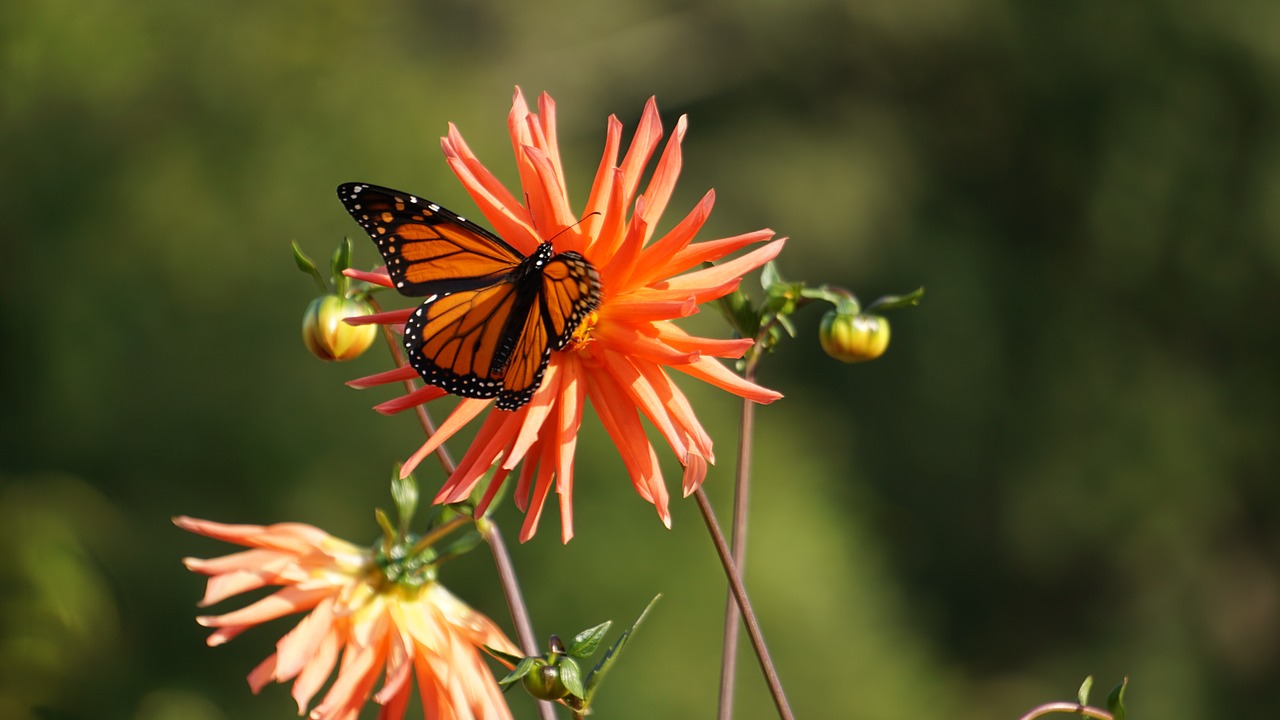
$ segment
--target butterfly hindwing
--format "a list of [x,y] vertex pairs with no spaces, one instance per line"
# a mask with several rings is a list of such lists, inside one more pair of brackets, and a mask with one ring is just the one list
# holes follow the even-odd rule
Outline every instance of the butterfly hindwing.
[[513,410],[527,403],[539,387],[552,352],[567,345],[581,321],[600,304],[600,281],[596,269],[577,252],[555,254],[548,241],[527,258],[487,230],[431,202],[406,193],[363,183],[346,183],[337,192],[347,210],[375,241],[394,285],[403,295],[427,297],[406,322],[404,341],[410,363],[425,382],[466,398],[496,398],[499,409]]

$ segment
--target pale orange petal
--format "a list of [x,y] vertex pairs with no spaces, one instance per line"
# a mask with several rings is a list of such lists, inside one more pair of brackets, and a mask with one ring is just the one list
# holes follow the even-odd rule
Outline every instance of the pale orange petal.
[[348,325],[357,326],[372,324],[379,324],[403,326],[411,316],[415,309],[409,308],[365,315],[353,316],[343,319]]
[[463,458],[437,494],[433,503],[452,503],[462,501],[470,495],[479,479],[494,465],[512,443],[520,427],[520,414],[526,410],[522,408],[514,413],[492,412],[485,419]]
[[599,235],[598,231],[604,221],[604,214],[610,205],[609,197],[619,191],[621,174],[616,165],[620,144],[622,125],[616,116],[611,115],[607,120],[605,145],[584,212],[582,227],[587,235],[594,238]]
[[683,433],[678,430],[666,410],[664,400],[660,397],[648,380],[628,357],[617,353],[608,352],[601,354],[609,373],[628,396],[632,404],[640,409],[664,437],[675,453],[677,457],[683,457],[688,451],[683,440]]
[[525,542],[535,534],[538,526],[547,496],[551,488],[556,466],[556,454],[559,448],[554,442],[547,442],[540,445],[542,452],[538,460],[538,468],[533,487],[522,507],[525,513],[525,518],[519,536],[520,542]]
[[311,609],[325,597],[333,593],[333,587],[326,587],[310,590],[302,590],[295,586],[285,586],[276,592],[245,607],[217,616],[202,616],[196,619],[201,626],[216,628],[259,624],[271,620],[293,613]]
[[401,477],[407,477],[422,460],[436,450],[441,444],[471,421],[492,403],[493,399],[483,399],[463,398],[437,430],[435,434],[424,443],[405,463],[401,469]]
[[675,272],[664,272],[674,255],[686,248],[708,219],[714,205],[715,193],[711,189],[680,223],[663,237],[644,248],[636,263],[619,282],[623,286],[623,290],[646,285],[657,279],[676,274]]
[[620,167],[623,173],[623,185],[625,204],[629,205],[635,196],[645,168],[662,136],[662,129],[655,98],[651,97],[646,103],[640,121]]
[[782,397],[782,394],[746,380],[724,367],[719,361],[709,358],[704,358],[696,362],[672,367],[675,369],[702,380],[741,397],[763,404],[768,404]]
[[348,268],[344,270],[342,274],[346,277],[388,288],[393,288],[393,283],[384,268],[374,272],[365,271],[354,268]]
[[556,491],[560,498],[562,542],[566,543],[573,537],[573,507],[572,502],[574,457],[576,449],[576,441],[582,420],[585,395],[582,381],[576,374],[568,374],[561,386],[559,410],[557,482]]
[[[678,120],[675,128],[664,149],[663,153],[644,193],[645,203],[644,217],[650,228],[656,225],[666,208],[674,191],[677,179],[682,167],[681,144],[686,133],[688,124],[687,116],[682,115]],[[647,242],[651,237],[647,236],[643,239]]]
[[304,713],[311,700],[325,683],[337,662],[342,642],[339,632],[331,631],[323,637],[315,652],[299,673],[290,693],[298,705],[300,714]]
[[543,385],[525,406],[518,411],[525,414],[520,420],[518,433],[502,463],[503,469],[511,470],[524,458],[526,453],[540,435],[543,425],[558,401],[562,366],[571,359],[564,354],[554,354],[544,373]]
[[417,380],[419,376],[412,366],[406,364],[383,372],[347,381],[346,385],[352,388],[361,389],[408,380]]
[[408,410],[446,395],[446,391],[436,386],[424,385],[406,394],[375,405],[373,409],[377,412],[384,415],[391,415]]
[[331,596],[322,601],[291,630],[276,643],[277,668],[273,678],[278,681],[284,681],[297,675],[314,657],[318,648],[333,631],[335,598]]
[[653,270],[654,277],[671,277],[707,262],[712,262],[749,245],[770,240],[774,235],[772,230],[765,229],[730,237],[696,243],[680,249]]
[[666,288],[672,290],[688,290],[698,292],[699,299],[703,297],[705,288],[720,286],[726,283],[741,279],[744,274],[763,265],[777,256],[785,244],[785,239],[779,239],[753,251],[709,268],[695,271],[672,278],[665,283]]
[[653,325],[658,331],[658,339],[678,351],[687,352],[697,351],[700,355],[727,358],[739,358],[754,345],[754,341],[746,338],[717,339],[692,336],[677,326],[669,322],[657,322]]

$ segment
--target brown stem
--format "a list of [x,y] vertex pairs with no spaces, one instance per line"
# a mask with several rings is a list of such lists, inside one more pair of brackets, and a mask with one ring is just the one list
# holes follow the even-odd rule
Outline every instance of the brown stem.
[[[750,400],[743,399],[739,439],[739,448],[734,491],[733,518],[731,528],[732,560],[735,567],[745,574],[745,559],[750,481],[751,441],[756,403]],[[736,675],[736,663],[739,638],[740,616],[733,592],[731,588],[727,593],[722,648],[722,668],[718,712],[718,720],[729,720],[732,716]],[[754,382],[756,356],[753,352],[747,362],[743,378]]]
[[713,511],[703,489],[699,486],[694,495],[728,579],[748,633],[779,715],[782,720],[794,720],[794,716],[785,695],[772,660],[765,645],[764,640],[755,615],[740,577]]
[[[530,618],[514,568],[497,524],[488,517],[476,519],[476,526],[490,548],[498,571],[499,579],[503,589],[522,650],[528,656],[538,655],[536,640]],[[406,362],[390,328],[383,325],[383,334],[396,366],[403,366]],[[446,476],[452,475],[457,465],[442,442],[435,453],[441,464]],[[435,434],[435,426],[425,407],[421,403],[415,407],[420,424],[428,438]],[[549,702],[537,700],[538,715],[543,720],[556,720],[554,706]],[[417,389],[417,383],[411,378],[403,381],[407,392],[412,392]],[[371,297],[369,301],[377,312],[382,310]]]
[[[383,336],[396,366],[400,367],[406,364],[399,344],[389,326],[382,325]],[[424,405],[420,404],[414,407],[420,424],[428,438],[432,437],[435,433],[435,426]],[[435,453],[441,464],[446,476],[452,475],[456,466],[443,442],[437,449]],[[411,378],[402,382],[408,393],[412,393],[419,385]],[[367,300],[376,312],[382,312],[382,307],[370,296]]]
[[[491,549],[508,606],[512,616],[521,650],[527,656],[536,656],[540,654],[528,611],[523,598],[513,565],[498,526],[487,518],[477,521],[477,527]],[[537,701],[538,715],[544,720],[555,720],[556,715],[553,704],[547,701]]]
[[1081,705],[1077,703],[1061,702],[1055,702],[1038,706],[1019,718],[1019,720],[1033,720],[1050,714],[1059,713],[1077,714],[1097,720],[1114,720],[1114,716],[1108,712],[1094,707]]

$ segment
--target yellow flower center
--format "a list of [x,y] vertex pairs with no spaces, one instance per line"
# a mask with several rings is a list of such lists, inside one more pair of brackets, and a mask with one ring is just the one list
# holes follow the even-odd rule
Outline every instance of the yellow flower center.
[[592,311],[579,325],[572,334],[568,348],[577,351],[583,350],[586,346],[592,342],[592,332],[599,319],[599,315],[597,311]]

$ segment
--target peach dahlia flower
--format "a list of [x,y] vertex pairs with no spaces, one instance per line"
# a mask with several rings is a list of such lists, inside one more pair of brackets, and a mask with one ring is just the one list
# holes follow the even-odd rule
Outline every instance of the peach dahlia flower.
[[[782,250],[781,238],[709,268],[702,265],[773,237],[769,229],[695,244],[692,239],[710,215],[715,193],[709,191],[687,216],[659,239],[653,233],[672,196],[681,167],[681,144],[688,122],[680,117],[643,193],[639,193],[642,177],[663,136],[655,100],[650,98],[625,156],[618,162],[622,125],[615,117],[609,117],[603,156],[581,216],[572,210],[557,143],[554,101],[543,93],[533,114],[517,87],[508,122],[521,182],[520,192],[512,194],[481,164],[452,123],[441,143],[448,162],[499,236],[526,255],[549,239],[557,252],[578,251],[600,272],[601,306],[582,323],[570,344],[552,354],[541,386],[528,404],[511,411],[492,409],[484,419],[473,443],[435,498],[436,503],[456,502],[468,497],[487,470],[498,467],[478,510],[482,511],[510,472],[521,466],[514,498],[526,515],[520,536],[523,542],[534,535],[546,497],[553,488],[560,497],[562,541],[572,538],[573,457],[587,399],[617,447],[636,491],[655,507],[663,523],[670,527],[668,497],[656,454],[645,433],[643,417],[659,431],[684,468],[683,493],[689,495],[704,481],[707,463],[714,462],[712,442],[667,370],[681,372],[758,403],[769,403],[781,394],[741,379],[716,358],[739,358],[753,343],[747,339],[714,339],[691,336],[671,321],[697,313],[698,306],[734,291],[744,274],[765,264]],[[494,400],[463,398],[437,431],[403,465],[405,475],[449,437],[490,408]],[[443,396],[443,390],[428,386],[377,407],[384,413],[398,412]],[[416,377],[415,370],[407,366],[349,383],[362,388]],[[365,320],[403,327],[411,309],[371,316]],[[347,273],[390,288],[386,273]]]
[[[484,645],[512,654],[520,652],[488,618],[468,606],[431,578],[418,583],[388,581],[372,550],[358,547],[306,524],[230,525],[180,516],[173,521],[184,530],[252,548],[215,559],[184,558],[187,569],[210,576],[201,606],[208,606],[238,594],[267,586],[283,586],[273,594],[226,614],[196,618],[201,625],[215,629],[206,642],[211,646],[221,645],[250,627],[294,612],[310,612],[276,644],[277,651],[252,671],[247,679],[255,694],[270,682],[293,682],[292,694],[302,715],[337,665],[337,678],[308,716],[314,720],[355,720],[370,697],[381,706],[379,720],[395,720],[403,717],[415,675],[427,720],[462,718],[509,720],[512,716],[479,649]],[[380,674],[385,676],[381,689],[372,693]]]

